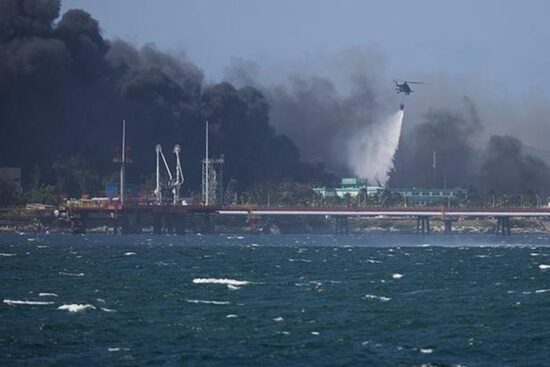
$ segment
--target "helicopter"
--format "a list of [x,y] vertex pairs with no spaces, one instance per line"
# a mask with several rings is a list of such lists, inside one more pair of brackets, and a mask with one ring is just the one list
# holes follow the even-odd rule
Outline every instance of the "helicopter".
[[398,80],[394,80],[396,87],[397,94],[402,93],[406,95],[408,95],[414,91],[410,88],[409,84],[424,84],[424,82],[408,81],[402,81],[400,84]]

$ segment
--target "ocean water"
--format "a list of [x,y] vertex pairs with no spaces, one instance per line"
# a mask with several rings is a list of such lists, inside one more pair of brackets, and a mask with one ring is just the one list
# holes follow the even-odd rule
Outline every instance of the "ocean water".
[[500,366],[550,365],[550,237],[529,235],[500,238],[493,236],[443,236],[389,235],[341,236],[310,235],[284,236],[190,235],[186,236],[34,235],[0,235],[0,366],[160,365],[165,366],[363,366],[367,365]]

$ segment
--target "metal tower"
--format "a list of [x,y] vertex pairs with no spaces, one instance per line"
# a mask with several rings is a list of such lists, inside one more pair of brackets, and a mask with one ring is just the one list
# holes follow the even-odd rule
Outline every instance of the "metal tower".
[[222,155],[218,158],[209,158],[209,130],[208,121],[206,121],[205,140],[205,157],[202,162],[202,200],[205,206],[214,205],[223,204],[223,172],[224,156]]

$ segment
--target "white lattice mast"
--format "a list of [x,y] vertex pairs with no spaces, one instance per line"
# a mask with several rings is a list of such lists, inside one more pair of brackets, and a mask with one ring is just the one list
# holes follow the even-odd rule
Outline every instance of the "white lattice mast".
[[205,197],[205,205],[209,205],[209,177],[210,173],[209,170],[210,166],[209,157],[209,123],[207,119],[206,121],[205,140],[205,150],[204,173],[204,179],[205,185],[204,189]]

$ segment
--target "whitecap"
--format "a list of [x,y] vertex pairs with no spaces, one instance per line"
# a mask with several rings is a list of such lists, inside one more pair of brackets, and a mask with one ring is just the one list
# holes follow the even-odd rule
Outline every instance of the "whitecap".
[[280,322],[284,321],[284,318],[283,317],[277,317],[272,320],[276,322]]
[[103,307],[100,307],[100,311],[101,309],[102,311],[110,313],[117,312],[116,310]]
[[110,347],[109,346],[108,351],[111,352],[128,351],[131,349],[129,348],[112,347]]
[[39,296],[42,297],[58,297],[58,295],[54,293],[49,293],[43,292],[45,293],[39,293]]
[[393,275],[392,273],[392,278],[395,279],[400,279],[404,276],[403,275],[398,273],[394,273]]
[[134,256],[137,254],[134,252],[127,252],[123,254],[126,256]]
[[542,264],[540,264],[539,267],[541,270],[545,270],[550,269],[550,265]]
[[389,297],[380,296],[368,294],[363,297],[366,299],[374,299],[379,300],[383,302],[386,302],[391,300],[391,298]]
[[244,280],[237,280],[225,278],[196,278],[192,280],[194,284],[222,284],[227,285],[240,286],[244,285],[251,284],[251,282]]
[[60,275],[72,276],[77,277],[81,277],[85,275],[84,273],[73,273],[63,272],[59,272]]
[[66,310],[66,311],[75,313],[90,310],[94,310],[97,308],[96,307],[90,304],[63,304],[56,309],[61,310]]
[[185,300],[190,303],[203,304],[223,305],[227,305],[231,303],[227,301],[211,301],[207,300],[187,299]]
[[380,263],[382,262],[377,260],[371,259],[367,259],[368,264],[369,263],[374,263],[372,264],[376,263]]
[[230,314],[226,315],[226,318],[237,318],[238,316],[234,314]]
[[535,290],[535,292],[536,294],[541,293],[543,293],[550,292],[550,289],[538,289],[540,290]]
[[0,256],[3,257],[9,257],[16,256],[16,254],[14,253],[0,253]]
[[420,352],[423,353],[428,354],[433,353],[434,349],[433,351],[433,348],[420,348]]
[[96,298],[96,301],[102,303],[106,303],[106,301],[104,299],[100,298]]
[[36,301],[30,301],[24,300],[26,301],[17,300],[13,300],[5,299],[4,298],[3,303],[10,305],[49,305],[54,304],[54,302]]
[[233,290],[238,290],[242,288],[235,286],[231,284],[229,284],[227,285],[228,289]]
[[289,258],[288,260],[291,262],[302,262],[311,263],[312,261],[313,260],[305,259],[297,259]]
[[316,331],[312,331],[311,334],[316,336],[320,335],[320,333]]

